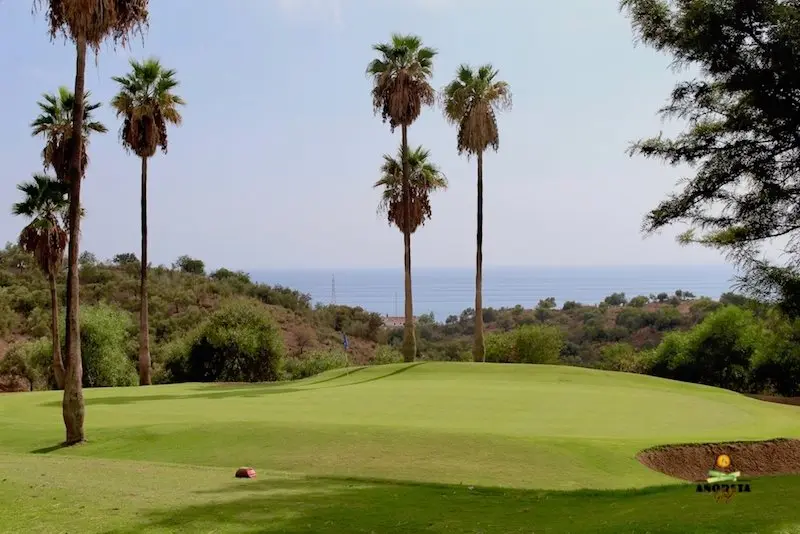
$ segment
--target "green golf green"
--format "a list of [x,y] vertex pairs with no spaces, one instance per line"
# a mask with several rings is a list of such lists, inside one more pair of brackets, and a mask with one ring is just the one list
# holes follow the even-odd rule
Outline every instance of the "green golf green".
[[[800,532],[800,514],[793,502],[800,497],[800,477],[763,478],[753,482],[753,491],[723,505],[689,485],[643,467],[634,457],[639,450],[658,444],[800,437],[800,414],[797,407],[760,402],[732,392],[649,377],[558,366],[422,363],[339,370],[300,382],[268,385],[177,385],[142,388],[87,390],[87,444],[65,450],[53,447],[63,439],[58,392],[0,395],[0,530],[11,532],[140,532],[590,532]],[[258,471],[258,480],[233,480],[234,470],[249,465]]]

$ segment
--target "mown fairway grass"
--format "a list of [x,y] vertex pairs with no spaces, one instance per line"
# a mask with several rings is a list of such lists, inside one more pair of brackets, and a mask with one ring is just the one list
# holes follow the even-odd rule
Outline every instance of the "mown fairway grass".
[[[0,395],[0,532],[478,532],[604,532],[800,532],[800,477],[756,479],[752,491],[725,504],[638,464],[634,456],[641,448],[666,443],[800,437],[800,411],[797,407],[763,403],[731,392],[647,377],[566,367],[426,363],[385,366],[331,372],[306,381],[273,385],[184,385],[87,391],[87,444],[71,449],[53,448],[63,439],[59,392]],[[257,468],[258,480],[233,480],[234,469],[245,464]]]

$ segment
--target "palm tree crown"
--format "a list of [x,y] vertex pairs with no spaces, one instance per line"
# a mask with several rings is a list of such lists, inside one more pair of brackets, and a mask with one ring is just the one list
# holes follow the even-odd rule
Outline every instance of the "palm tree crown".
[[40,9],[44,7],[51,38],[60,33],[72,40],[84,38],[95,51],[99,51],[99,45],[107,37],[111,37],[113,41],[125,44],[131,35],[143,32],[147,25],[149,0],[34,0],[34,7]]
[[408,126],[420,116],[422,105],[433,105],[435,93],[429,82],[432,72],[433,59],[437,52],[431,48],[422,46],[421,38],[413,35],[405,35],[393,34],[390,42],[374,45],[373,49],[380,53],[380,57],[370,62],[367,68],[367,74],[372,77],[374,85],[372,92],[374,109],[376,113],[380,112],[384,122],[388,121],[392,130],[401,125]]
[[140,62],[132,59],[130,63],[132,71],[124,76],[111,78],[120,85],[120,92],[113,98],[111,105],[116,111],[118,117],[123,117],[124,121],[120,133],[123,146],[141,157],[152,157],[159,146],[165,154],[168,146],[167,133],[167,124],[181,125],[182,119],[177,107],[186,104],[181,97],[172,92],[179,84],[175,77],[176,71],[172,69],[165,69],[156,58],[150,58]]
[[[75,99],[73,92],[62,85],[55,94],[48,93],[42,94],[42,100],[37,103],[40,109],[40,113],[30,125],[33,136],[43,136],[45,140],[45,146],[42,152],[42,157],[45,168],[52,167],[58,179],[64,179],[69,162],[73,121],[73,110]],[[84,106],[82,167],[84,171],[88,163],[87,146],[90,133],[107,133],[107,128],[101,123],[92,119],[92,113],[100,107],[102,103],[88,103],[91,94],[88,90],[84,95]]]
[[46,175],[34,174],[32,181],[20,183],[17,188],[24,196],[23,200],[12,205],[12,215],[21,216],[32,218],[46,217],[52,214],[62,215],[67,205],[67,187],[58,181]]
[[481,153],[491,146],[496,151],[499,147],[499,134],[495,112],[511,108],[512,97],[509,85],[505,81],[496,80],[498,72],[491,65],[487,64],[474,69],[467,65],[461,65],[454,80],[444,88],[442,96],[445,117],[452,123],[458,125],[457,146],[459,154],[466,152],[468,155]]
[[39,267],[47,274],[55,274],[62,264],[64,253],[67,243],[67,234],[61,225],[66,216],[69,203],[67,196],[67,186],[63,182],[45,175],[35,174],[32,181],[24,182],[16,187],[25,195],[22,201],[12,205],[12,215],[31,218],[32,220],[21,232],[19,238],[20,247],[34,256]]
[[[430,152],[421,146],[409,151],[408,158],[410,173],[410,220],[409,231],[413,233],[430,218],[432,214],[429,197],[432,192],[447,189],[447,179],[438,167],[429,160]],[[383,155],[384,161],[381,167],[381,177],[373,186],[384,188],[378,210],[387,214],[389,222],[403,230],[405,211],[403,201],[402,178],[402,148],[400,148],[396,158],[388,154]]]

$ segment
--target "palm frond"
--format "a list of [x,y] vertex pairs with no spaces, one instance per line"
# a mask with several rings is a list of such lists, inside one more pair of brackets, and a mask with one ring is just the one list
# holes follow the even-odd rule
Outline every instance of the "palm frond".
[[124,118],[120,131],[120,139],[124,148],[142,157],[151,157],[160,146],[165,154],[168,147],[167,124],[179,125],[183,122],[179,107],[185,105],[185,101],[172,91],[179,85],[176,70],[164,68],[158,59],[152,57],[141,61],[131,58],[130,63],[131,71],[125,75],[111,78],[119,85],[119,92],[112,98],[111,105],[118,117]]
[[[447,189],[447,179],[438,167],[430,159],[430,151],[419,145],[408,153],[411,216],[409,228],[412,233],[431,218],[432,212],[430,204],[430,196],[434,191]],[[400,147],[396,157],[388,154],[383,155],[383,162],[380,168],[381,175],[373,187],[382,189],[381,196],[378,206],[378,212],[387,215],[388,222],[402,229],[405,224],[405,207],[403,191],[403,158],[402,147]]]
[[457,147],[459,154],[467,152],[467,156],[480,153],[491,147],[495,152],[499,147],[499,131],[496,118],[496,112],[511,109],[512,99],[509,83],[496,80],[499,72],[490,64],[485,64],[475,68],[465,65],[460,65],[453,80],[442,91],[440,99],[444,115],[448,122],[458,127],[457,140]]
[[143,35],[148,25],[148,0],[34,0],[34,10],[44,9],[51,38],[61,35],[74,41],[80,36],[86,39],[87,45],[96,52],[99,52],[100,44],[107,39],[125,45],[132,35]]
[[18,242],[21,248],[34,256],[38,266],[46,273],[55,273],[61,265],[66,247],[68,235],[59,222],[59,216],[65,212],[69,206],[66,183],[42,174],[34,174],[32,180],[18,184],[17,188],[23,195],[23,200],[12,205],[12,214],[32,219],[21,231]]
[[433,104],[435,100],[435,92],[430,85],[433,61],[437,52],[431,48],[422,46],[421,38],[414,35],[392,34],[390,42],[373,45],[373,50],[379,53],[379,57],[369,62],[366,72],[373,80],[372,98],[374,112],[381,115],[384,122],[388,122],[392,130],[401,125],[408,125],[414,122],[420,114],[422,107]]
[[23,195],[23,200],[12,205],[12,215],[34,218],[46,218],[64,208],[68,206],[67,187],[63,182],[43,174],[34,174],[32,180],[18,184],[17,188]]
[[[42,158],[45,169],[52,168],[59,179],[64,176],[66,165],[70,158],[72,129],[72,116],[74,100],[74,95],[66,86],[60,86],[54,94],[44,93],[38,104],[40,113],[31,124],[32,135],[45,137],[45,146],[42,152]],[[93,119],[92,115],[102,104],[88,101],[92,94],[88,90],[84,96],[84,113],[82,166],[85,172],[88,161],[87,149],[90,133],[104,133],[108,130],[102,123]]]

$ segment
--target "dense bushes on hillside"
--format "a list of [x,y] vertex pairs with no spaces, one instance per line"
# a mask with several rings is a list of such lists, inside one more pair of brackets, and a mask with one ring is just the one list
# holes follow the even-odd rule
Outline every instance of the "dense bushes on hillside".
[[347,355],[343,350],[334,350],[332,351],[314,351],[308,354],[305,358],[291,357],[287,358],[282,369],[281,378],[288,380],[307,378],[329,370],[347,367],[349,363]]
[[[81,346],[83,362],[83,387],[94,387],[133,386],[139,382],[134,363],[135,351],[133,343],[135,331],[135,326],[130,315],[119,309],[113,308],[105,304],[90,306],[81,308]],[[50,377],[50,385],[55,385]]]
[[170,381],[183,382],[250,382],[273,381],[279,378],[285,352],[280,330],[267,310],[254,301],[240,299],[227,303],[215,312],[184,339],[176,342],[165,365]]
[[[253,283],[248,274],[221,268],[206,276],[199,260],[183,256],[170,269],[161,265],[150,270],[150,316],[151,350],[155,379],[162,383],[170,378],[165,369],[165,362],[185,345],[190,334],[224,303],[235,298],[246,298],[258,303],[272,315],[280,330],[287,356],[302,358],[343,347],[343,332],[349,337],[351,363],[367,363],[375,351],[375,344],[384,331],[379,315],[344,306],[311,308],[310,296],[289,288]],[[0,360],[13,348],[20,346],[25,353],[42,338],[49,338],[50,304],[46,280],[36,268],[30,256],[12,244],[0,251]],[[129,332],[132,336],[136,331],[132,318],[138,311],[138,260],[133,253],[118,254],[109,262],[102,262],[89,252],[81,254],[81,300],[84,308],[103,304],[119,313],[131,327]],[[27,379],[11,376],[12,385],[0,385],[0,389],[25,389],[29,385]],[[135,358],[136,339],[127,339],[121,346],[126,355]],[[57,279],[63,307],[64,273]],[[36,387],[46,387],[49,381],[47,376],[37,378]],[[49,373],[45,364],[41,370]]]
[[[162,370],[168,353],[225,301],[234,297],[248,297],[287,311],[276,318],[282,330],[288,356],[303,357],[313,351],[328,351],[342,346],[344,333],[349,338],[354,362],[367,363],[377,356],[376,343],[398,348],[402,330],[387,330],[380,315],[357,308],[330,305],[311,307],[310,296],[291,289],[253,283],[246,273],[221,268],[206,275],[201,261],[188,257],[180,257],[172,267],[156,266],[150,272],[150,323],[153,361],[160,380],[167,379]],[[581,365],[597,365],[603,347],[609,343],[626,342],[639,349],[654,348],[667,331],[689,328],[703,318],[703,311],[694,309],[701,302],[687,303],[685,295],[671,297],[679,305],[669,304],[670,297],[652,296],[646,305],[639,296],[628,301],[621,293],[605,299],[611,304],[585,306],[567,302],[559,311],[554,298],[543,299],[535,310],[527,310],[520,307],[482,310],[488,333],[511,331],[522,325],[544,325],[559,328],[563,335],[562,362]],[[0,253],[0,340],[34,339],[48,335],[49,299],[46,283],[27,255],[10,245]],[[111,262],[101,262],[88,252],[81,256],[81,300],[87,304],[107,303],[132,314],[138,311],[138,258],[132,253],[117,254]],[[418,317],[418,357],[422,359],[454,361],[469,360],[475,310],[467,309],[457,316],[448,317],[444,324],[437,323],[431,314]],[[64,295],[63,284],[58,293]]]
[[648,367],[649,374],[684,381],[704,384],[731,389],[748,390],[756,384],[751,384],[749,375],[750,363],[760,347],[763,329],[751,312],[734,306],[728,306],[717,311],[707,317],[704,321],[687,333],[670,333],[654,352]]
[[[628,298],[622,293],[613,294],[597,307],[567,301],[559,310],[554,298],[542,299],[536,309],[512,308],[484,309],[487,361],[514,363],[557,363],[648,374],[730,388],[738,391],[800,395],[800,322],[790,322],[774,307],[729,293],[718,302],[678,290],[671,296],[665,293]],[[172,268],[154,267],[150,276],[150,310],[154,380],[159,383],[178,381],[246,381],[300,378],[350,364],[399,362],[402,329],[386,329],[380,315],[357,308],[333,305],[310,307],[310,297],[292,289],[255,284],[246,273],[220,269],[207,275],[201,261],[183,256]],[[136,329],[138,259],[131,253],[117,255],[112,262],[102,263],[86,252],[81,259],[84,386],[135,385]],[[49,296],[45,281],[27,255],[9,245],[0,254],[0,390],[53,387],[49,333]],[[469,309],[438,324],[431,313],[417,318],[418,358],[423,360],[470,361],[475,310]],[[345,334],[349,343],[349,352],[342,350]]]
[[800,321],[787,319],[772,310],[762,316],[747,308],[729,305],[712,311],[698,325],[687,331],[676,331],[668,333],[655,349],[637,352],[633,346],[623,343],[611,344],[603,348],[599,367],[611,370],[641,373],[667,378],[725,388],[745,393],[775,394],[793,396],[800,394]]
[[[83,387],[98,387],[131,386],[137,384],[137,376],[134,363],[135,351],[133,343],[134,325],[130,315],[121,310],[103,304],[95,306],[84,306],[81,310],[81,344],[83,363]],[[52,344],[48,338],[40,338],[35,340],[15,344],[0,362],[0,375],[23,379],[37,389],[54,388],[56,384],[52,366]]]
[[[696,299],[690,298],[691,293],[678,290],[681,296],[657,295],[635,297],[629,300],[621,293],[612,294],[596,307],[571,301],[565,302],[559,311],[554,298],[543,299],[535,309],[525,309],[520,306],[505,308],[487,308],[482,311],[488,334],[514,331],[521,326],[543,325],[558,328],[563,340],[560,352],[560,362],[569,364],[601,367],[602,350],[608,345],[623,342],[638,350],[655,348],[667,332],[686,330],[697,324],[720,304],[707,298]],[[418,356],[423,359],[451,361],[468,360],[474,323],[474,309],[466,309],[459,315],[449,316],[444,323],[436,323],[431,316],[420,316],[417,327]],[[386,339],[389,344],[397,345],[401,337],[401,329],[389,333]],[[505,353],[498,361],[511,361],[512,357]],[[487,343],[498,343],[500,338],[489,340],[487,335]],[[495,350],[487,345],[487,351]]]
[[790,396],[800,395],[800,319],[785,320],[772,316],[767,319],[768,328],[764,331],[760,349],[754,356],[751,362],[751,380],[762,392]]
[[383,319],[379,314],[366,311],[362,308],[337,305],[317,305],[314,310],[314,317],[318,323],[332,328],[338,332],[345,332],[349,335],[359,337],[373,341],[381,341],[380,337],[383,330]]
[[[0,361],[0,391],[13,391],[41,389],[46,389],[48,385],[43,375],[48,369],[52,374],[52,368],[50,364],[51,344],[42,338],[40,341],[14,345]],[[46,370],[38,365],[44,355]]]
[[562,348],[564,344],[563,335],[560,329],[554,326],[536,325],[523,325],[512,331],[488,334],[486,341],[486,361],[501,363],[558,364]]
[[[279,306],[302,315],[311,314],[310,296],[288,288],[252,283],[246,275],[221,276],[216,278],[205,276],[159,266],[151,269],[149,280],[150,290],[150,326],[154,344],[163,343],[192,329],[221,301],[234,296],[250,297],[269,305]],[[0,254],[0,335],[6,338],[14,336],[37,337],[48,334],[49,296],[45,278],[35,269],[30,257],[15,246],[8,245]],[[84,255],[81,265],[81,303],[93,304],[106,302],[132,313],[138,312],[138,261],[130,252],[109,263],[103,263]],[[64,304],[64,274],[59,279],[59,293]]]

